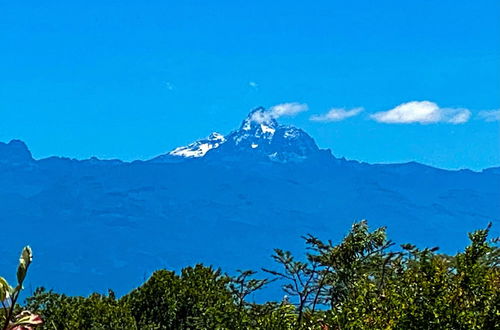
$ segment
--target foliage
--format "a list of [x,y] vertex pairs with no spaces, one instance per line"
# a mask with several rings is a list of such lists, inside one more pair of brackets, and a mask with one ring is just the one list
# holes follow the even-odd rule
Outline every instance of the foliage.
[[140,287],[134,290],[126,296],[120,299],[125,303],[132,315],[138,328],[161,328],[172,329],[180,326],[177,316],[179,307],[178,296],[181,285],[179,277],[175,273],[164,270],[161,270],[154,273],[149,280]]
[[317,270],[317,263],[313,261],[311,264],[302,262],[295,260],[291,253],[288,251],[284,251],[279,249],[275,249],[275,255],[273,255],[273,259],[283,267],[283,271],[277,271],[265,269],[263,270],[275,276],[279,279],[287,281],[287,283],[283,285],[283,290],[289,295],[298,297],[296,326],[300,327],[302,321],[304,308],[309,302],[310,295],[314,293],[317,288],[316,284],[319,273]]
[[17,271],[17,284],[15,287],[11,287],[3,277],[0,277],[0,300],[2,309],[0,312],[0,324],[3,330],[20,330],[24,329],[28,330],[43,323],[40,317],[28,311],[23,311],[16,315],[16,310],[18,307],[16,304],[20,293],[23,288],[23,283],[26,277],[28,269],[32,261],[32,253],[31,248],[28,246],[22,250]]
[[111,291],[107,296],[95,293],[86,298],[82,297],[70,297],[63,294],[58,294],[51,291],[47,291],[43,288],[37,289],[32,297],[27,298],[27,308],[38,311],[46,323],[42,329],[136,329],[135,323],[130,311],[119,301],[115,297]]
[[[438,253],[438,248],[420,249],[408,243],[397,248],[387,237],[385,227],[370,231],[366,220],[354,224],[342,241],[337,244],[309,235],[304,238],[307,246],[303,262],[285,250],[276,249],[273,257],[278,266],[276,270],[264,269],[273,279],[256,279],[254,270],[241,271],[234,277],[224,274],[218,269],[201,265],[185,268],[178,274],[165,270],[158,270],[141,286],[117,300],[111,292],[106,296],[95,294],[88,297],[71,297],[39,289],[27,301],[27,308],[41,314],[48,329],[322,329],[500,329],[500,251],[497,239],[488,240],[490,226],[470,234],[470,244],[464,251],[453,256]],[[280,281],[288,297],[279,302],[255,303],[247,301],[250,295],[274,280]]]

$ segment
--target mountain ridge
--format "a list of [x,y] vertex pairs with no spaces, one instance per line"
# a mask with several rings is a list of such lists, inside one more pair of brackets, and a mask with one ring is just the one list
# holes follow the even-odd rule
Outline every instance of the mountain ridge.
[[[95,156],[81,159],[55,155],[41,158],[33,158],[30,150],[27,144],[23,141],[19,139],[13,139],[8,142],[4,142],[0,141],[0,162],[4,165],[14,165],[14,163],[10,162],[11,158],[15,158],[18,160],[17,165],[20,165],[25,162],[30,163],[42,162],[58,159],[79,162],[94,162],[121,163],[125,164],[149,162],[155,162],[162,163],[162,158],[166,158],[170,161],[175,161],[176,158],[169,157],[169,152],[144,160],[133,160],[127,161],[115,158],[110,158],[102,159]],[[475,170],[467,168],[453,169],[442,168],[415,161],[384,163],[371,163],[359,160],[347,159],[344,157],[334,157],[337,161],[355,163],[362,165],[379,166],[411,166],[416,165],[450,172],[469,171],[475,173],[490,172],[488,173],[500,174],[500,165],[486,168],[479,170]],[[16,155],[14,150],[9,147],[13,144],[22,144],[21,154]],[[331,149],[320,149],[322,152],[331,153]],[[204,139],[194,141],[196,142],[204,140]],[[174,149],[184,148],[182,147],[178,147]],[[187,159],[176,159],[179,160],[185,160]],[[186,146],[192,145],[191,143]],[[26,153],[23,149],[27,151]]]
[[[292,128],[278,124],[263,129],[257,121],[247,125],[244,120],[240,128],[225,135],[226,142],[206,152],[203,157],[167,157],[159,162],[151,160],[126,162],[93,158],[82,160],[59,157],[34,159],[25,144],[18,140],[8,143],[0,143],[0,223],[10,229],[0,246],[0,268],[13,267],[18,257],[11,254],[28,244],[34,248],[36,259],[28,285],[46,287],[80,295],[96,291],[105,292],[112,280],[119,295],[141,283],[147,274],[161,267],[177,270],[187,265],[199,262],[218,265],[230,271],[245,267],[257,268],[270,266],[273,247],[301,251],[303,244],[300,237],[308,233],[338,242],[352,222],[367,218],[372,227],[387,226],[391,237],[399,243],[413,242],[422,246],[440,246],[445,251],[454,252],[467,244],[465,233],[493,223],[492,235],[497,235],[500,216],[500,168],[486,169],[480,172],[465,170],[445,170],[414,162],[395,164],[371,164],[340,158],[309,143],[309,136],[298,134],[298,139],[282,139]],[[281,157],[269,157],[276,151]],[[258,148],[251,148],[255,142],[260,143]]]
[[[94,156],[87,159],[78,159],[60,156],[52,156],[38,159],[34,159],[26,143],[18,139],[14,139],[7,143],[0,142],[0,162],[9,163],[18,163],[57,158],[71,159],[75,161],[92,162],[100,161],[117,163],[150,162],[154,163],[171,162],[181,162],[189,159],[208,158],[212,161],[223,161],[224,156],[216,149],[231,149],[225,153],[246,153],[245,161],[256,159],[264,160],[266,157],[275,162],[302,161],[313,153],[320,158],[331,158],[332,161],[339,162],[345,161],[376,166],[392,166],[417,164],[446,171],[472,171],[478,173],[485,171],[496,174],[500,174],[500,165],[478,170],[472,170],[467,168],[455,169],[446,169],[413,161],[389,163],[370,163],[358,160],[348,160],[343,157],[337,157],[333,155],[330,149],[322,149],[317,146],[313,138],[302,129],[289,125],[281,125],[269,114],[269,110],[262,107],[257,107],[251,111],[241,123],[239,128],[230,132],[226,135],[213,131],[208,137],[196,140],[188,145],[177,147],[170,151],[145,160],[137,160],[125,161],[118,159],[100,159]],[[260,157],[255,153],[264,149],[265,157]],[[225,160],[236,161],[238,157],[225,157]],[[297,145],[297,141],[303,141],[303,150]],[[275,149],[285,146],[279,153]],[[219,154],[218,158],[212,154]],[[291,150],[286,150],[287,146]]]

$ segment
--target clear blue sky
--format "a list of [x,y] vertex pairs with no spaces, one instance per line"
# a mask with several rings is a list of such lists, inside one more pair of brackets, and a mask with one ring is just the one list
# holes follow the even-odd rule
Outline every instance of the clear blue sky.
[[[313,136],[321,147],[331,148],[335,155],[370,162],[398,162],[414,160],[444,168],[482,168],[500,165],[500,121],[485,121],[478,112],[500,109],[500,1],[440,0],[436,1],[142,1],[0,1],[0,142],[16,138],[26,141],[36,158],[58,155],[79,158],[97,156],[101,158],[146,159],[209,134],[213,129],[225,133],[237,127],[250,109],[261,104],[266,107],[285,102],[308,103],[309,110],[294,117],[282,118],[285,122],[299,126]],[[391,109],[407,101],[432,101],[444,108],[467,108],[471,118],[463,124],[439,123],[377,123],[369,114]],[[333,108],[350,108],[363,107],[364,111],[356,116],[335,122],[309,121],[311,115],[324,113]]]

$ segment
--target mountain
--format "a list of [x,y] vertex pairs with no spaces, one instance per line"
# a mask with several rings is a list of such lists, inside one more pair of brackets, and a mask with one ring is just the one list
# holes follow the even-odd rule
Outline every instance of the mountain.
[[329,151],[319,149],[315,142],[307,133],[300,129],[292,126],[280,125],[274,118],[270,117],[266,109],[259,107],[252,111],[242,123],[239,129],[230,133],[226,137],[216,132],[212,133],[209,137],[194,142],[186,146],[176,148],[167,154],[154,158],[150,162],[169,162],[179,157],[186,158],[194,158],[207,157],[216,161],[248,158],[254,160],[267,160],[275,162],[299,162],[326,154],[330,154]]
[[26,164],[32,162],[33,160],[31,153],[25,143],[19,140],[13,140],[8,143],[4,143],[0,142],[0,164],[4,164],[10,167],[15,166],[22,164]]
[[232,132],[227,136],[226,141],[213,150],[208,156],[217,161],[236,158],[246,158],[268,160],[275,162],[300,162],[312,157],[316,157],[321,152],[313,139],[306,133],[303,130],[290,126],[279,125],[276,120],[266,115],[267,111],[263,108],[257,108],[251,112],[248,116],[242,123],[240,128]]
[[0,246],[0,269],[15,269],[18,251],[27,243],[33,247],[35,257],[27,285],[28,291],[40,285],[73,294],[86,294],[111,288],[122,294],[141,283],[153,270],[164,267],[175,270],[199,262],[221,266],[225,270],[271,267],[273,247],[302,252],[303,243],[300,237],[308,233],[338,242],[354,221],[366,218],[372,227],[387,226],[390,237],[398,243],[412,242],[422,246],[440,246],[444,252],[453,253],[467,244],[466,232],[494,223],[493,234],[498,235],[498,221],[500,217],[500,169],[494,168],[478,172],[468,170],[448,171],[413,162],[402,164],[369,164],[336,157],[328,150],[321,150],[307,133],[297,127],[281,125],[262,107],[251,112],[238,128],[224,136],[215,134],[147,161],[124,162],[117,160],[79,160],[57,157],[35,160],[24,143],[16,140],[0,144],[0,223],[6,230]]

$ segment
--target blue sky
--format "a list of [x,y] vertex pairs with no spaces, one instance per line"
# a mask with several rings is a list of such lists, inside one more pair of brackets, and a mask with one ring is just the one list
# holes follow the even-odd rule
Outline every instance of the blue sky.
[[[500,123],[495,112],[480,112],[500,109],[500,1],[492,1],[276,1],[3,1],[0,5],[0,42],[0,142],[16,138],[26,141],[36,158],[58,155],[79,158],[97,156],[101,158],[146,159],[205,136],[214,130],[225,133],[237,127],[250,109],[260,105],[268,107],[287,102],[307,104],[309,110],[279,120],[305,129],[323,148],[331,148],[335,155],[370,162],[398,162],[414,160],[444,168],[482,168],[500,165]],[[402,123],[394,123],[394,112],[384,117],[372,115],[412,101],[430,101],[440,107],[427,113],[433,118],[411,117],[429,102],[403,106]],[[362,107],[357,115],[337,121],[311,121],[311,116],[324,114],[333,109],[348,111]],[[453,123],[453,116],[466,114],[459,123]]]

